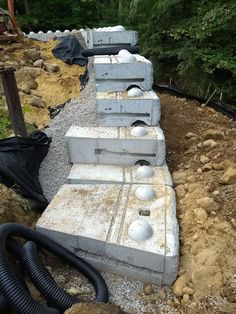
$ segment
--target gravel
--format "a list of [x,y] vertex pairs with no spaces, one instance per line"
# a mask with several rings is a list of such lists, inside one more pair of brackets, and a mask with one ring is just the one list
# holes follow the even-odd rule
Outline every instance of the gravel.
[[64,137],[71,125],[86,127],[91,126],[98,126],[98,121],[96,113],[96,101],[95,82],[93,70],[91,66],[91,59],[89,66],[90,77],[89,82],[81,93],[79,99],[74,99],[67,103],[64,108],[51,122],[50,127],[45,130],[45,133],[53,139],[48,153],[41,166],[39,176],[42,187],[46,198],[51,201],[54,196],[63,184],[65,184],[72,165],[68,163],[67,152]]

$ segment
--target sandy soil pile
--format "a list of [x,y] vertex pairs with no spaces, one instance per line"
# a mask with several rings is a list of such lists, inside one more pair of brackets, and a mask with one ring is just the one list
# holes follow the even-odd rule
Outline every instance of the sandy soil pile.
[[0,45],[0,65],[13,65],[16,69],[16,78],[22,105],[26,107],[25,119],[28,123],[43,127],[47,126],[50,120],[48,107],[54,107],[67,101],[72,98],[78,98],[81,90],[79,76],[84,73],[84,68],[77,65],[68,65],[53,56],[51,51],[58,43],[58,41],[40,42],[34,41],[26,38],[23,43],[13,43],[9,45]]

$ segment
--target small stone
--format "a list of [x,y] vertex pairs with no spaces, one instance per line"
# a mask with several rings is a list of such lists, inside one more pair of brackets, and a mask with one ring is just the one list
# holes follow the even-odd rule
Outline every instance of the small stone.
[[172,173],[172,178],[174,187],[175,187],[181,184],[185,184],[187,179],[187,177],[186,172],[182,171],[176,171]]
[[202,173],[202,169],[200,168],[198,168],[197,171],[198,173]]
[[40,60],[36,60],[33,65],[36,67],[42,68],[44,61],[43,59],[38,59]]
[[221,193],[217,190],[215,190],[215,192],[214,190],[212,194],[215,196],[219,195]]
[[221,164],[216,163],[212,163],[212,166],[213,170],[219,171],[223,170],[223,168]]
[[203,164],[209,163],[210,160],[207,156],[203,155],[200,157],[200,162]]
[[159,298],[163,301],[166,300],[166,292],[164,288],[162,287],[161,287],[158,292],[158,294]]
[[176,297],[175,296],[173,300],[176,305],[180,305],[180,302],[178,298]]
[[236,182],[236,169],[234,168],[229,168],[220,178],[219,183],[220,181],[220,184],[226,185],[235,184]]
[[204,197],[199,199],[198,198],[197,203],[199,207],[204,209],[209,213],[213,210],[217,210],[219,207],[219,205],[210,197]]
[[196,212],[196,216],[199,221],[204,222],[207,218],[208,215],[207,214],[206,210],[205,210],[202,208],[198,208]]
[[186,285],[188,280],[188,277],[186,273],[184,273],[184,274],[177,278],[177,279],[174,284],[172,288],[174,293],[175,293],[176,296],[182,296],[183,294],[183,289]]
[[31,94],[34,96],[41,98],[42,98],[42,97],[39,92],[35,90],[31,90]]
[[67,292],[72,295],[75,296],[77,296],[79,294],[79,290],[73,287],[72,287],[68,289],[67,288]]
[[210,163],[205,164],[202,168],[202,171],[205,172],[212,170],[212,164]]
[[199,148],[203,147],[202,146],[202,143],[198,143],[197,146]]
[[176,188],[175,186],[175,191],[178,198],[180,199],[184,197],[186,193],[185,190],[185,188],[183,184],[182,184],[178,186]]
[[45,61],[44,66],[44,67],[47,72],[54,73],[58,71],[59,71],[59,66],[57,64],[53,64],[47,63]]
[[203,146],[205,147],[208,147],[213,148],[217,146],[217,143],[212,139],[208,139],[210,140],[206,140],[203,142]]
[[[197,241],[199,238],[200,237],[196,234],[194,234],[192,238],[194,240],[192,241]],[[186,293],[186,292],[185,291],[185,293]]]
[[143,291],[145,295],[150,295],[154,293],[154,289],[152,285],[147,283],[144,283],[143,286]]
[[188,304],[190,301],[190,296],[188,294],[184,294],[182,299],[184,304]]
[[224,138],[224,137],[222,132],[214,129],[208,129],[205,133],[204,137],[206,140],[209,139],[214,139],[219,140]]
[[187,134],[186,132],[185,138],[188,139],[194,138],[198,137],[198,135],[194,133],[190,132],[188,132]]
[[41,98],[37,97],[33,97],[33,98],[29,100],[29,104],[32,106],[40,108],[44,108],[45,106],[45,104]]
[[184,294],[193,295],[194,294],[194,290],[192,288],[188,287],[184,287],[183,290]]

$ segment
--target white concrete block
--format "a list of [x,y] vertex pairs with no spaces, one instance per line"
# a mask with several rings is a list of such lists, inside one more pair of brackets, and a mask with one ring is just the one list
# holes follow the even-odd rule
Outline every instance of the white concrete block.
[[140,91],[143,95],[134,97],[129,96],[127,91],[123,92],[97,92],[97,110],[99,117],[100,124],[103,126],[130,126],[137,121],[142,122],[146,124],[151,126],[158,125],[160,118],[160,101],[158,95],[153,91],[146,91],[144,92]]
[[153,83],[153,70],[152,63],[148,60],[142,56],[137,54],[133,55],[130,55],[136,58],[135,62],[133,61],[126,60],[126,56],[94,56],[94,66],[96,82],[96,87],[97,91],[125,91],[131,86],[136,86],[143,90],[151,90]]
[[118,31],[110,30],[112,31],[98,30],[83,30],[82,29],[81,34],[83,37],[88,48],[100,48],[111,47],[128,46],[126,47],[137,45],[138,43],[138,33],[135,31]]
[[[178,242],[179,237],[176,216],[176,204],[174,191],[168,186],[147,185],[107,184],[105,185],[63,185],[37,223],[37,230],[43,232],[67,248],[75,252],[79,250],[102,256],[130,265],[157,273],[160,277],[160,281],[170,285],[176,277],[178,264]],[[142,279],[146,281],[147,277]]]
[[65,137],[67,148],[69,162],[74,163],[82,163],[124,165],[133,165],[141,161],[145,161],[154,166],[163,164],[165,160],[165,140],[162,130],[158,127],[133,127],[129,128],[95,127],[81,127],[71,126]]
[[108,165],[77,164],[73,164],[72,168],[68,177],[68,183],[71,184],[119,184],[123,183],[128,184],[144,184],[165,185],[172,186],[172,181],[170,173],[166,164],[159,166],[154,167],[148,166],[142,166],[138,165],[132,166]]

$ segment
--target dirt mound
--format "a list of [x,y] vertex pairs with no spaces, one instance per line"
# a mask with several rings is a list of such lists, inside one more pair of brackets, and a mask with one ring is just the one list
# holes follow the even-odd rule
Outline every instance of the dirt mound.
[[58,43],[58,41],[40,42],[34,41],[26,38],[23,43],[4,45],[0,45],[0,58],[3,62],[2,65],[10,65],[16,67],[16,77],[22,105],[26,108],[25,117],[27,123],[34,124],[42,127],[47,126],[50,120],[48,107],[54,107],[67,101],[72,98],[78,98],[81,90],[79,76],[84,73],[84,68],[78,65],[68,65],[56,58],[54,56],[51,51]]
[[193,310],[207,297],[225,297],[230,302],[236,302],[235,294],[236,276],[236,261],[235,257],[236,249],[236,176],[235,172],[236,164],[236,123],[219,113],[207,107],[203,108],[194,102],[162,94],[161,98],[162,108],[162,116],[161,125],[165,133],[167,144],[167,160],[173,176],[177,198],[178,219],[180,226],[180,260],[179,277],[173,286],[173,290],[179,302]]

